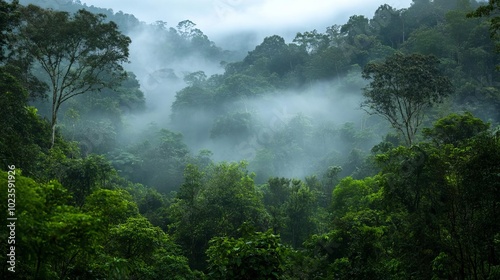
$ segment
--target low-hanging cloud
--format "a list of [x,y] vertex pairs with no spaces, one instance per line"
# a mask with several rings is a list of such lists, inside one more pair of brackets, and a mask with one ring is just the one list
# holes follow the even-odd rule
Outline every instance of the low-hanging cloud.
[[410,7],[412,0],[391,0],[387,1],[379,0],[314,0],[310,1],[296,0],[194,0],[172,1],[144,0],[140,2],[129,0],[85,0],[81,3],[108,8],[112,8],[115,12],[120,11],[135,15],[139,20],[151,23],[159,20],[168,22],[171,26],[183,20],[188,19],[196,23],[198,27],[213,40],[217,42],[217,38],[224,38],[232,33],[249,32],[262,33],[262,36],[299,32],[315,29],[321,31],[326,27],[333,24],[344,24],[350,16],[356,14],[371,17],[379,5],[388,4],[397,9]]

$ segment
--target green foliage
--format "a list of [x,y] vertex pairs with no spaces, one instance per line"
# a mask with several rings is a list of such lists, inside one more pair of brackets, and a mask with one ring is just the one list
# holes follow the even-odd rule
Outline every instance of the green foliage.
[[6,165],[15,165],[24,170],[26,175],[33,175],[37,168],[34,159],[38,158],[41,153],[46,153],[51,144],[48,141],[50,134],[50,129],[47,123],[39,118],[36,112],[36,109],[27,105],[27,92],[14,77],[4,71],[4,69],[0,69],[0,104],[3,116],[0,120],[0,125],[2,128],[0,131],[0,161],[2,165],[1,169],[6,169]]
[[[292,180],[284,178],[279,178],[275,177],[269,179],[267,184],[262,188],[263,194],[263,201],[268,213],[270,216],[270,225],[272,229],[275,234],[280,234],[285,230],[286,224],[285,202],[289,199],[291,192],[291,188]],[[293,181],[293,183],[301,183],[297,181]]]
[[118,190],[98,189],[86,198],[83,210],[92,214],[100,218],[104,227],[110,227],[110,226],[125,222],[128,217],[136,216],[139,214],[137,206],[132,200],[132,198],[129,193],[124,190]]
[[205,187],[200,194],[203,198],[202,205],[211,225],[215,235],[232,235],[239,226],[244,222],[249,222],[256,226],[263,226],[265,222],[265,215],[263,212],[263,205],[259,199],[259,195],[255,188],[253,181],[253,175],[246,172],[246,163],[222,163],[214,166],[207,171],[208,176]]
[[4,48],[12,49],[12,46],[9,44],[12,39],[9,35],[17,25],[19,22],[19,16],[15,12],[18,7],[19,1],[16,0],[7,2],[3,0],[0,3],[0,46],[2,50],[0,53],[0,61],[3,61],[6,57],[4,52]]
[[263,77],[252,75],[244,74],[235,74],[226,78],[223,82],[217,89],[214,97],[214,101],[218,104],[223,104],[230,101],[234,101],[239,99],[250,98],[254,97],[259,96],[274,89],[273,85],[267,80]]
[[204,173],[200,172],[198,167],[196,165],[188,164],[184,172],[184,183],[180,187],[177,197],[180,199],[185,201],[189,205],[193,205],[196,201],[201,190],[203,186],[203,179]]
[[340,183],[334,188],[332,198],[332,214],[336,217],[341,217],[345,215],[349,212],[356,212],[364,209],[370,206],[379,189],[378,182],[373,178],[368,177],[362,180],[355,180],[350,177],[346,177],[340,181]]
[[454,261],[448,266],[449,272],[454,267],[462,267],[459,271],[450,275],[461,277],[465,276],[486,278],[493,277],[498,269],[498,263],[495,258],[500,248],[494,243],[499,230],[499,220],[496,214],[499,208],[500,187],[498,177],[500,173],[500,142],[498,136],[486,133],[470,139],[468,145],[452,152],[451,162],[457,163],[451,175],[447,177],[449,200],[446,219],[448,219],[446,225],[448,236],[444,241],[450,249],[449,253]]
[[[80,157],[80,152],[74,143],[70,143],[61,141],[59,146],[51,149],[45,154],[41,154],[35,159],[34,163],[37,168],[37,172],[32,175],[34,178],[45,182],[53,179],[57,179],[69,188],[74,195],[75,203],[81,206],[86,196],[93,190],[99,187],[109,187],[109,180],[114,177],[115,172],[110,163],[102,156],[93,154],[83,158]],[[50,129],[46,130],[50,133]]]
[[120,144],[118,136],[126,130],[126,125],[127,119],[132,114],[142,112],[145,107],[145,101],[143,92],[139,88],[140,86],[134,74],[129,72],[121,84],[113,89],[106,88],[101,90],[98,94],[94,92],[87,94],[76,96],[68,101],[65,107],[60,110],[60,117],[59,126],[63,135],[70,140],[79,142],[83,154],[88,154],[92,153],[103,154],[114,151],[115,147]]
[[372,178],[368,177],[362,180],[354,180],[348,177],[344,179],[335,187],[332,197],[330,230],[327,234],[312,235],[305,243],[309,256],[317,266],[309,273],[322,275],[319,279],[391,279],[392,275],[385,263],[389,261],[391,256],[386,251],[387,246],[385,238],[389,228],[385,220],[387,216],[380,207],[383,196],[383,192],[379,185],[379,176]]
[[311,80],[315,80],[328,79],[333,77],[340,78],[346,73],[350,66],[349,63],[349,58],[345,54],[344,50],[339,47],[331,47],[322,50],[311,57],[308,61],[306,67],[306,76]]
[[109,230],[109,242],[106,247],[106,251],[111,256],[125,260],[126,272],[121,276],[127,278],[157,279],[168,274],[170,279],[188,279],[192,278],[192,274],[187,264],[187,260],[180,256],[176,246],[168,236],[158,227],[154,227],[145,217],[129,217],[125,222],[115,226]]
[[215,236],[233,236],[238,235],[236,231],[245,221],[259,229],[264,228],[267,223],[267,217],[258,192],[255,188],[252,177],[246,170],[246,163],[222,163],[210,166],[203,173],[194,166],[190,165],[185,170],[185,181],[180,190],[178,199],[170,208],[172,223],[169,228],[174,232],[174,239],[179,242],[190,258],[194,267],[198,268],[204,266],[202,253],[206,250],[208,241]]
[[195,85],[190,86],[183,89],[176,94],[176,100],[172,103],[172,108],[174,115],[182,113],[179,111],[191,108],[197,108],[209,105],[212,103],[211,96],[210,92],[207,92],[207,90],[195,84]]
[[[500,1],[496,0],[490,0],[487,5],[484,5],[478,8],[474,11],[466,15],[469,17],[485,17],[487,16],[496,15],[496,13],[500,8]],[[495,16],[491,18],[490,23],[490,28],[491,36],[494,40],[498,41],[499,32],[500,28],[500,18],[499,16]],[[500,51],[500,44],[496,43],[496,52]]]
[[317,232],[322,219],[315,219],[315,215],[318,211],[319,198],[322,190],[320,186],[318,189],[312,189],[306,184],[299,180],[273,177],[269,179],[267,184],[262,187],[264,204],[270,217],[270,224],[272,229],[275,234],[279,234],[282,238],[283,242],[297,248],[302,247],[302,243],[313,233]]
[[[43,76],[38,78],[45,79],[50,88],[52,109],[51,110],[51,123],[53,132],[52,141],[52,146],[54,145],[56,124],[59,110],[62,104],[68,100],[78,95],[108,87],[112,87],[126,76],[120,63],[128,61],[128,46],[131,40],[119,32],[116,24],[112,22],[104,23],[104,15],[95,15],[85,10],[80,10],[72,16],[68,13],[42,9],[42,8],[32,5],[20,9],[21,17],[21,24],[18,35],[18,40],[21,57],[25,57],[32,65],[26,70],[35,71],[35,62]],[[51,30],[48,34],[45,30]]]
[[[86,198],[85,206],[78,208],[70,205],[73,200],[69,190],[56,181],[41,184],[21,175],[17,168],[10,178],[5,171],[0,173],[2,199],[7,202],[7,179],[14,179],[16,199],[15,211],[16,223],[16,275],[24,279],[42,279],[99,278],[103,277],[115,279],[135,277],[143,279],[154,279],[167,274],[174,279],[195,279],[187,263],[187,259],[182,257],[176,245],[160,228],[154,226],[145,218],[139,215],[137,207],[129,193],[123,190],[114,190],[98,189]],[[0,235],[6,240],[9,233],[6,227],[0,231]],[[7,214],[7,204],[2,204],[0,211]],[[0,257],[4,262],[6,257]]]
[[253,131],[252,126],[252,115],[249,113],[238,112],[236,113],[219,118],[215,121],[214,125],[210,133],[210,138],[227,138],[238,143],[243,139],[249,138]]
[[151,125],[149,129],[144,129],[142,133],[146,140],[134,143],[124,151],[119,151],[115,154],[111,155],[111,159],[114,165],[119,169],[120,175],[134,182],[138,182],[155,188],[164,193],[175,190],[179,187],[182,182],[182,172],[191,158],[189,154],[189,150],[187,146],[183,141],[183,135],[166,129],[158,129],[155,125]]
[[284,59],[287,54],[287,46],[283,38],[279,36],[275,35],[274,36],[266,37],[260,45],[256,46],[255,50],[251,51],[244,60],[244,63],[250,65],[255,65],[259,61],[264,61],[267,70],[271,73],[277,73],[278,75],[282,75],[288,70],[287,65]]
[[443,40],[448,40],[447,36],[443,38],[447,31],[442,28],[430,28],[424,27],[414,31],[409,39],[406,41],[404,46],[405,50],[412,52],[417,52],[426,55],[433,55],[437,57],[442,57],[448,55],[448,53],[453,52],[450,49],[451,42],[446,42],[446,44],[443,44]]
[[202,71],[198,71],[191,73],[187,74],[184,76],[184,80],[188,85],[193,86],[199,86],[206,82],[207,77],[205,73]]
[[[81,257],[94,251],[98,226],[98,220],[76,208],[67,204],[72,200],[67,190],[55,180],[45,184],[40,184],[23,176],[16,169],[15,180],[15,190],[16,198],[15,202],[16,232],[16,260],[25,260],[22,265],[18,265],[16,273],[22,278],[28,279],[47,278],[66,278],[70,270],[82,261]],[[3,200],[7,202],[7,173],[2,171],[0,188]],[[7,204],[3,203],[1,213],[7,213]],[[6,229],[2,229],[1,235],[7,237]]]
[[428,138],[432,139],[440,144],[451,144],[456,145],[463,141],[473,137],[482,132],[487,131],[490,125],[482,121],[481,119],[473,117],[471,113],[467,112],[462,115],[452,114],[440,119],[434,124],[432,129],[427,128],[423,130],[423,134]]
[[329,37],[325,34],[318,33],[316,29],[310,32],[298,33],[292,42],[296,43],[308,53],[315,53],[323,50],[328,47],[329,43]]
[[167,231],[167,225],[170,223],[168,209],[172,202],[172,198],[173,194],[164,194],[160,193],[155,189],[151,187],[146,186],[139,184],[133,184],[129,182],[125,182],[129,184],[126,184],[123,188],[129,192],[137,206],[140,214],[148,219],[153,225],[161,228],[162,230]]
[[65,172],[59,176],[54,176],[72,192],[76,205],[82,206],[86,197],[94,190],[99,187],[103,188],[107,187],[107,183],[114,172],[110,164],[103,156],[92,155],[83,159],[67,160],[63,161],[58,167],[54,167],[54,169],[58,168]]
[[209,257],[208,276],[209,279],[283,279],[282,275],[285,269],[285,257],[287,253],[287,248],[280,243],[280,239],[278,235],[274,235],[270,230],[266,232],[260,232],[250,233],[245,236],[239,238],[225,237],[216,237],[210,240],[210,246],[207,251],[207,256]]
[[286,221],[285,225],[286,229],[283,233],[283,239],[290,243],[290,244],[296,248],[301,246],[301,245],[309,235],[315,231],[315,225],[312,217],[315,210],[316,202],[316,194],[309,189],[306,185],[301,182],[297,183],[292,186],[290,195],[284,205],[284,212],[286,215]]
[[373,19],[371,19],[370,23],[371,27],[375,30],[382,44],[395,48],[405,41],[404,18],[403,19],[405,9],[398,10],[386,4],[380,6],[375,12]]
[[363,105],[369,112],[380,115],[387,119],[396,130],[403,135],[407,145],[411,145],[414,137],[423,121],[424,115],[424,109],[430,107],[433,103],[440,102],[452,92],[451,84],[448,78],[442,75],[437,67],[438,61],[435,57],[416,54],[410,55],[404,55],[400,53],[396,54],[388,58],[382,63],[372,63],[367,65],[363,71],[363,78],[371,80],[369,86],[365,88],[364,94],[365,98]]
[[[492,254],[496,254],[497,248],[493,244],[498,227],[491,224],[496,222],[496,216],[489,211],[495,211],[498,206],[494,201],[498,195],[497,181],[498,165],[497,158],[498,150],[498,137],[487,131],[479,132],[488,126],[468,114],[462,116],[452,115],[438,121],[434,129],[429,131],[436,135],[436,145],[427,145],[415,146],[409,149],[400,147],[379,158],[384,163],[383,172],[384,205],[396,213],[400,212],[397,216],[393,214],[392,223],[397,230],[392,238],[397,241],[394,251],[404,266],[408,267],[407,273],[412,271],[420,278],[487,278],[493,275],[497,265]],[[438,138],[442,128],[451,129],[450,138]],[[475,124],[478,130],[467,130],[467,122]],[[463,133],[454,129],[461,124],[465,125]],[[406,254],[411,249],[413,254]]]

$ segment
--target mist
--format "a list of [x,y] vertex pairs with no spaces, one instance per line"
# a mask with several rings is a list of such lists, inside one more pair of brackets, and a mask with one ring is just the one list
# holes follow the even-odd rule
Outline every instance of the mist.
[[196,0],[167,2],[154,0],[141,1],[141,6],[130,0],[123,1],[113,0],[100,1],[96,0],[81,0],[83,5],[111,8],[116,12],[120,11],[134,15],[143,22],[150,24],[160,21],[166,22],[170,25],[174,25],[181,21],[188,19],[196,23],[198,28],[219,46],[225,49],[236,50],[242,47],[246,50],[250,50],[267,36],[278,34],[291,41],[295,36],[297,32],[301,32],[313,30],[323,31],[328,26],[345,23],[351,15],[364,15],[369,18],[373,16],[373,12],[382,4],[388,4],[397,9],[408,8],[412,2],[411,0],[394,0],[388,1],[370,0],[340,1],[318,0],[306,2],[298,0],[289,1],[281,0],[261,0],[257,1],[245,0]]
[[[146,109],[142,112],[126,113],[124,120],[126,129],[117,134],[118,142],[127,147],[143,141],[152,135],[144,132],[153,127],[183,133],[182,141],[188,145],[192,157],[205,150],[212,151],[211,159],[216,162],[245,160],[250,163],[249,169],[258,173],[258,182],[262,183],[272,176],[301,178],[315,174],[321,177],[329,165],[340,165],[347,160],[352,149],[360,149],[367,153],[372,146],[382,140],[383,134],[388,131],[387,126],[374,131],[367,124],[371,118],[360,108],[362,88],[367,84],[361,79],[360,69],[351,70],[349,78],[338,78],[312,82],[300,87],[287,87],[261,93],[257,96],[244,97],[224,104],[220,111],[204,108],[185,108],[182,112],[185,117],[173,120],[172,106],[179,91],[191,85],[184,80],[188,74],[201,71],[207,78],[224,75],[226,64],[241,60],[260,43],[265,35],[271,35],[275,32],[283,32],[287,44],[291,43],[298,26],[276,26],[276,30],[262,26],[256,28],[246,24],[241,25],[239,32],[235,29],[219,29],[215,34],[216,42],[207,36],[219,53],[210,57],[198,49],[187,47],[183,50],[173,49],[171,40],[177,38],[167,35],[177,28],[176,24],[157,23],[139,26],[126,33],[133,40],[130,49],[130,64],[126,65],[127,70],[135,73],[145,97]],[[233,132],[217,132],[217,122],[242,116],[249,121]],[[363,143],[349,143],[339,135],[346,124],[365,132]],[[292,136],[302,138],[301,143],[294,143],[296,150],[282,151],[284,145],[279,138],[298,130],[304,134]],[[265,167],[263,160],[270,152],[273,159],[268,161],[272,166]],[[324,24],[322,29],[329,25],[322,20],[315,24]],[[207,34],[216,30],[208,29]],[[193,28],[200,28],[197,23]]]
[[[120,102],[121,125],[116,127],[116,116],[89,112],[82,116],[81,124],[89,134],[103,136],[83,138],[109,139],[109,145],[121,147],[107,153],[113,162],[123,162],[123,152],[136,155],[142,146],[153,148],[161,143],[158,131],[164,129],[179,134],[179,148],[184,153],[182,145],[186,145],[190,157],[196,157],[206,151],[211,151],[210,160],[215,161],[249,161],[249,169],[257,174],[257,183],[263,183],[271,176],[302,178],[312,175],[323,176],[329,166],[348,164],[354,150],[366,155],[374,144],[379,143],[389,130],[387,125],[381,125],[379,120],[360,109],[362,89],[367,83],[361,77],[359,65],[342,65],[345,75],[318,79],[306,78],[307,82],[287,83],[285,75],[300,76],[299,72],[307,70],[297,68],[274,78],[263,73],[263,80],[283,79],[283,84],[269,87],[255,94],[233,92],[225,99],[217,96],[225,85],[223,80],[231,75],[232,67],[237,67],[267,37],[278,34],[291,50],[294,45],[293,40],[298,32],[317,30],[323,33],[329,26],[344,24],[352,14],[365,14],[369,19],[380,3],[376,1],[337,1],[317,1],[313,4],[299,1],[198,1],[192,4],[145,2],[142,6],[126,1],[111,1],[105,2],[81,1],[89,9],[101,12],[95,5],[113,8],[106,11],[111,20],[116,20],[125,34],[131,38],[129,63],[124,66],[137,82],[144,99],[144,109],[129,108],[128,103]],[[196,95],[199,87],[204,93],[190,101],[195,103],[173,110],[183,91],[191,88]],[[182,168],[170,177],[178,178],[168,183],[155,180],[156,188],[164,190],[175,190],[182,180]],[[71,127],[71,118],[62,119],[62,127],[69,131],[66,135],[77,135]],[[397,9],[406,6],[412,1],[393,1],[392,6]],[[104,141],[89,141],[86,148],[101,145]],[[102,130],[92,129],[99,118],[102,118]],[[198,104],[196,98],[206,98],[211,102]],[[199,75],[199,81],[188,80],[193,73]],[[345,174],[351,174],[354,169],[346,167]],[[67,107],[79,107],[76,102]],[[83,125],[85,118],[90,123]],[[107,151],[94,148],[93,151]],[[181,168],[183,163],[175,163]]]

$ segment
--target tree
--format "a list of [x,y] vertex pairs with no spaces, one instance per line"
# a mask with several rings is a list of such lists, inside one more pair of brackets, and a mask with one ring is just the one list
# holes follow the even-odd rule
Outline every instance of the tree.
[[[490,0],[488,5],[481,6],[471,13],[467,14],[467,17],[483,17],[487,16],[496,15],[497,16],[492,17],[490,23],[490,32],[491,38],[497,41],[496,47],[496,51],[500,53],[500,44],[498,42],[500,35],[500,16],[498,16],[498,12],[500,9],[500,0]],[[500,66],[497,66],[499,70]]]
[[183,135],[164,129],[157,131],[153,125],[150,130],[144,130],[143,135],[149,139],[133,146],[130,150],[131,154],[135,156],[140,160],[135,168],[128,175],[132,181],[140,182],[153,187],[161,191],[167,192],[171,190],[175,190],[182,184],[182,172],[188,161],[189,157],[189,150],[187,146],[183,141]]
[[[60,167],[64,172],[58,176],[54,176],[65,186],[66,186],[71,193],[74,199],[74,203],[78,206],[82,206],[87,196],[100,187],[106,187],[107,182],[115,171],[112,169],[111,165],[103,156],[95,155],[91,155],[85,158],[66,160],[62,160]],[[56,168],[58,167],[51,167],[57,170],[56,172],[62,172]]]
[[361,15],[355,15],[351,16],[346,24],[342,25],[341,29],[341,33],[347,35],[348,39],[351,43],[354,42],[354,38],[358,35],[362,34],[369,35],[370,33],[369,20],[365,17]]
[[368,113],[380,115],[388,120],[391,124],[404,138],[407,145],[411,145],[414,137],[423,121],[425,109],[431,107],[433,103],[440,102],[453,91],[451,83],[447,77],[443,76],[438,68],[438,59],[433,56],[426,56],[418,54],[406,55],[400,53],[396,53],[380,63],[369,63],[364,69],[362,75],[364,79],[371,79],[370,83],[364,90],[365,101],[361,105]]
[[109,240],[105,249],[112,257],[122,259],[126,264],[127,269],[123,271],[121,277],[131,279],[156,279],[161,278],[168,274],[168,279],[192,279],[193,277],[186,258],[181,256],[177,246],[168,235],[159,228],[154,226],[145,217],[129,217],[125,222],[110,229],[109,236]]
[[319,33],[315,30],[311,31],[312,32],[297,33],[296,37],[294,38],[293,42],[297,44],[302,48],[308,53],[314,53],[322,50],[328,47],[330,42],[329,43],[329,38],[327,34],[323,34]]
[[500,134],[487,131],[469,139],[466,144],[452,151],[450,156],[452,169],[447,179],[448,187],[447,214],[444,218],[444,228],[448,231],[451,238],[446,239],[445,248],[449,248],[449,267],[457,270],[448,272],[451,278],[460,279],[492,279],[500,277],[500,262],[498,258],[500,249],[498,240],[500,229],[500,219],[498,214],[500,210],[500,183],[498,179],[500,172]]
[[253,122],[252,114],[245,112],[236,112],[231,114],[227,114],[215,120],[212,128],[210,132],[210,138],[215,139],[222,139],[227,140],[229,144],[235,145],[242,142],[246,139],[250,138],[254,130],[252,120]]
[[295,248],[301,247],[301,245],[315,230],[315,226],[312,217],[316,207],[316,197],[315,193],[311,191],[307,185],[299,181],[292,182],[292,186],[287,201],[283,204],[283,209],[286,216],[285,222],[286,230],[283,234],[284,238],[283,239],[287,241]]
[[2,51],[0,53],[0,61],[5,59],[5,55],[3,51],[5,47],[9,47],[9,35],[18,23],[19,18],[14,12],[18,6],[18,0],[11,1],[11,3],[1,0],[0,3],[0,47]]
[[264,230],[267,224],[267,216],[259,194],[254,185],[252,176],[246,169],[246,163],[222,163],[215,165],[210,165],[202,174],[198,169],[191,165],[186,168],[185,179],[175,203],[171,205],[169,211],[171,215],[172,223],[169,228],[173,230],[175,239],[183,248],[189,256],[192,267],[202,269],[205,265],[203,252],[207,249],[209,240],[216,236],[233,236],[239,234],[236,230],[245,222]]
[[266,58],[270,59],[274,57],[279,56],[285,52],[286,52],[287,46],[284,39],[277,35],[273,35],[275,36],[266,37],[260,45],[256,46],[254,50],[249,52],[247,56],[243,61],[247,64],[252,64],[256,62],[260,58]]
[[423,128],[423,133],[426,138],[430,138],[438,144],[452,144],[456,145],[488,129],[490,125],[488,123],[484,123],[481,119],[474,117],[471,113],[467,112],[462,115],[452,114],[437,121],[432,129],[428,128]]
[[440,57],[445,57],[453,52],[452,47],[449,36],[444,27],[440,27],[438,28],[421,28],[414,31],[404,45],[404,49],[409,52],[414,52],[426,55],[434,55]]
[[192,86],[201,86],[206,82],[207,78],[207,77],[204,71],[197,71],[195,72],[189,73],[185,75],[183,80],[189,85]]
[[209,274],[208,272],[209,279],[281,279],[284,270],[285,257],[287,253],[287,248],[280,243],[279,235],[274,235],[270,229],[266,232],[260,232],[248,233],[244,236],[238,239],[230,237],[216,237],[211,239],[207,254],[209,258]]
[[[88,255],[93,251],[98,231],[98,220],[93,216],[83,212],[78,208],[68,205],[72,198],[66,188],[56,181],[52,181],[42,184],[21,175],[18,168],[13,172],[0,172],[0,183],[1,199],[7,202],[7,194],[15,193],[18,198],[15,202],[16,226],[16,258],[23,264],[16,267],[16,275],[12,278],[19,279],[67,279],[69,273],[81,264],[83,259],[87,264],[89,260]],[[7,191],[8,179],[10,183],[14,177],[15,191]],[[3,240],[7,240],[8,233],[6,229],[0,229],[0,236]],[[1,213],[7,213],[7,203],[2,203],[0,209]],[[7,260],[3,255],[0,259],[5,264]],[[3,269],[3,275],[7,273]]]
[[330,229],[328,233],[313,235],[303,244],[309,249],[309,254],[312,254],[314,266],[313,273],[320,273],[324,275],[322,279],[405,279],[405,277],[394,277],[394,270],[388,269],[387,262],[391,255],[391,246],[385,242],[389,234],[386,220],[388,217],[385,212],[380,209],[383,190],[379,185],[380,176],[368,177],[362,180],[355,180],[350,177],[343,178],[332,192],[332,203],[329,209]]
[[118,27],[114,22],[104,23],[105,15],[95,15],[83,9],[72,15],[64,12],[45,10],[32,4],[21,10],[21,23],[19,33],[19,48],[32,62],[32,67],[38,67],[42,70],[43,76],[39,77],[48,81],[52,99],[51,121],[52,133],[52,147],[54,144],[57,115],[62,104],[74,96],[114,86],[126,76],[121,64],[128,61],[130,39],[119,32]]
[[405,26],[404,20],[402,16],[406,10],[398,10],[394,8],[387,4],[383,4],[376,11],[374,16],[372,20],[370,20],[370,25],[374,30],[377,34],[381,42],[386,45],[390,46],[394,48],[405,41]]
[[[377,161],[382,167],[380,185],[382,192],[382,205],[390,215],[390,233],[385,236],[391,236],[391,251],[400,262],[405,273],[419,279],[498,279],[499,269],[498,253],[500,249],[498,241],[499,223],[498,217],[500,192],[498,180],[500,151],[499,135],[487,130],[489,125],[467,113],[461,116],[453,114],[437,121],[432,128],[427,129],[425,134],[434,141],[408,147],[398,147],[384,154],[377,155]],[[410,277],[397,277],[401,279]]]
[[88,196],[82,208],[85,212],[89,213],[93,216],[98,217],[103,227],[107,229],[120,223],[124,223],[129,217],[134,217],[140,215],[136,204],[129,193],[122,189],[114,190],[102,189],[98,189]]
[[183,200],[191,207],[193,207],[197,197],[199,193],[202,188],[202,183],[203,173],[199,171],[198,166],[192,164],[188,164],[184,172],[184,183],[180,187],[179,191],[177,195],[178,198]]
[[[267,211],[270,217],[270,225],[276,235],[277,234],[281,233],[285,227],[285,223],[286,219],[284,211],[285,203],[288,199],[290,195],[291,191],[290,185],[293,181],[291,179],[274,177],[269,179],[266,185],[262,188],[263,194],[263,201]],[[297,180],[292,183],[301,183]]]
[[0,69],[0,106],[2,109],[2,118],[0,118],[0,149],[0,162],[2,165],[1,169],[6,169],[8,165],[14,165],[19,167],[28,175],[32,176],[37,168],[37,164],[35,160],[42,152],[47,152],[50,146],[48,139],[50,132],[50,128],[47,122],[39,118],[34,107],[27,106],[28,100],[28,93],[13,76]]
[[262,188],[263,194],[263,201],[270,218],[270,222],[273,232],[281,235],[284,242],[296,248],[301,247],[305,239],[312,233],[316,231],[317,225],[314,220],[313,214],[317,209],[317,204],[318,192],[310,189],[310,187],[300,180],[274,177],[269,179],[267,184]]

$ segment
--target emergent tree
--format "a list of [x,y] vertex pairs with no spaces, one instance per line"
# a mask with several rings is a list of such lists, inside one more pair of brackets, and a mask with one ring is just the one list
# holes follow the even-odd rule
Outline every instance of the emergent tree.
[[425,109],[431,107],[433,103],[440,102],[452,92],[452,85],[448,78],[441,74],[438,66],[439,60],[433,56],[428,56],[417,54],[405,55],[400,53],[396,53],[380,63],[370,63],[365,66],[362,74],[363,78],[371,80],[369,85],[364,90],[364,95],[365,99],[361,106],[370,114],[377,114],[382,116],[388,120],[391,124],[404,138],[407,145],[411,145],[414,137],[422,123]]
[[46,10],[33,5],[21,9],[21,27],[19,31],[19,38],[20,48],[26,57],[32,60],[31,69],[41,69],[39,78],[48,83],[52,99],[51,123],[52,129],[52,147],[54,144],[57,114],[62,104],[69,99],[78,95],[94,91],[98,91],[106,87],[113,87],[127,75],[120,64],[128,61],[130,38],[120,33],[117,26],[114,22],[105,22],[105,15],[96,15],[84,10],[80,10],[74,14],[58,11]]

